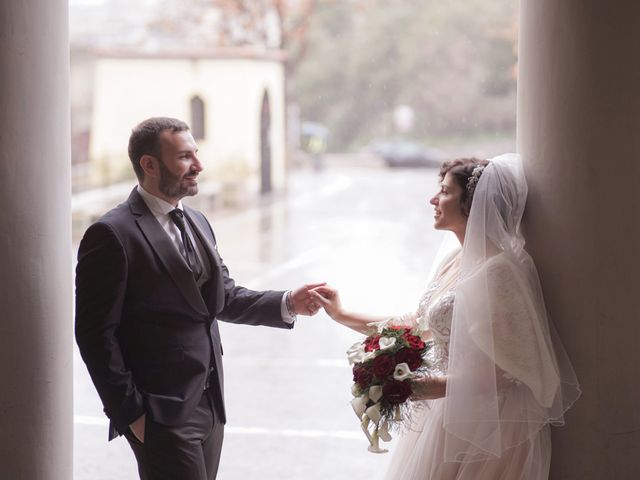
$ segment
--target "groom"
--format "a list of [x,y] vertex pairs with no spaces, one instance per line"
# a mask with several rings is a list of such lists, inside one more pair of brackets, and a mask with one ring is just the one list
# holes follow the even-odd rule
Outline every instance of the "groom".
[[223,393],[222,347],[217,320],[292,329],[296,314],[313,315],[318,309],[308,291],[318,285],[307,285],[292,291],[253,291],[236,285],[219,255],[215,237],[210,225],[203,214],[182,204],[181,198],[197,194],[198,176],[202,169],[196,144],[186,123],[172,118],[149,118],[134,128],[129,141],[128,153],[139,182],[126,201],[107,213],[87,230],[79,247],[76,277],[76,312],[75,329],[78,346],[110,420],[109,441],[120,434],[126,437],[136,457],[141,479],[213,480],[216,476],[226,420]]

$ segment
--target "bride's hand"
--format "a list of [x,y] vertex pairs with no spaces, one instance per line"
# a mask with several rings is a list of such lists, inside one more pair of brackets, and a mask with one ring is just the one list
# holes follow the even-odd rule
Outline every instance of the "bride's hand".
[[322,285],[310,291],[311,295],[315,298],[316,303],[322,306],[328,315],[333,319],[337,321],[344,313],[342,307],[339,294],[337,290],[327,285]]
[[414,401],[423,400],[431,400],[444,397],[446,392],[446,377],[427,376],[412,381],[411,383],[413,391],[412,395],[410,396],[410,400]]

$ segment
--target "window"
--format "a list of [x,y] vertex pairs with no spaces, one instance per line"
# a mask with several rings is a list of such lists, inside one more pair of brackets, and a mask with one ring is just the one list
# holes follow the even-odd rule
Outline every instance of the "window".
[[191,121],[190,123],[192,134],[195,140],[200,140],[205,138],[205,110],[204,101],[200,97],[196,95],[191,98],[190,106],[191,110]]

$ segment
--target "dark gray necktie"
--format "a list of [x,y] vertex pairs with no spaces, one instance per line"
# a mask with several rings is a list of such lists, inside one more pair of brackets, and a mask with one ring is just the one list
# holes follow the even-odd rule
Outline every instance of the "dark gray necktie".
[[187,232],[185,223],[184,214],[182,210],[176,208],[169,213],[169,216],[178,228],[180,232],[185,252],[185,258],[196,280],[198,280],[203,273],[202,266],[199,260],[193,244]]

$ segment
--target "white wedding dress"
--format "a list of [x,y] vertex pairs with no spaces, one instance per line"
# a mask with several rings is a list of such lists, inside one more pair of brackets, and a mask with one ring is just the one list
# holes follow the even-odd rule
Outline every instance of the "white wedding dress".
[[[454,450],[458,448],[450,442],[460,442],[463,450],[465,442],[449,434],[444,427],[445,398],[421,402],[411,418],[411,426],[404,431],[395,448],[385,480],[539,480],[548,479],[551,450],[549,424],[545,425],[525,441],[503,452],[500,457],[468,462],[445,462],[445,445]],[[403,317],[400,323],[421,329],[434,343],[430,354],[436,374],[446,375],[448,367],[451,326],[455,300],[455,286],[458,275],[459,254],[446,260],[436,275],[435,279],[421,299],[417,312]],[[516,295],[510,278],[495,278],[500,286],[500,293],[505,299]],[[496,372],[502,372],[502,378],[497,381],[503,391],[520,384],[518,379],[497,368]],[[514,437],[522,433],[517,425],[512,427]],[[502,429],[502,435],[508,438],[510,434],[508,426]],[[495,276],[500,276],[504,269],[492,268]],[[503,401],[499,408],[508,409],[509,403]],[[499,266],[501,261],[499,255],[492,263]],[[510,351],[509,345],[505,345],[503,351]],[[517,356],[523,352],[513,352]],[[513,362],[519,363],[516,357]]]
[[446,376],[446,394],[442,399],[420,402],[395,448],[386,480],[548,480],[551,453],[550,426],[564,425],[564,414],[581,394],[577,378],[556,331],[548,317],[538,274],[532,259],[524,248],[525,241],[519,228],[528,193],[521,158],[513,153],[492,158],[481,174],[476,184],[461,251],[453,253],[441,264],[416,313],[397,321],[418,328],[435,343],[432,352],[435,375]]

